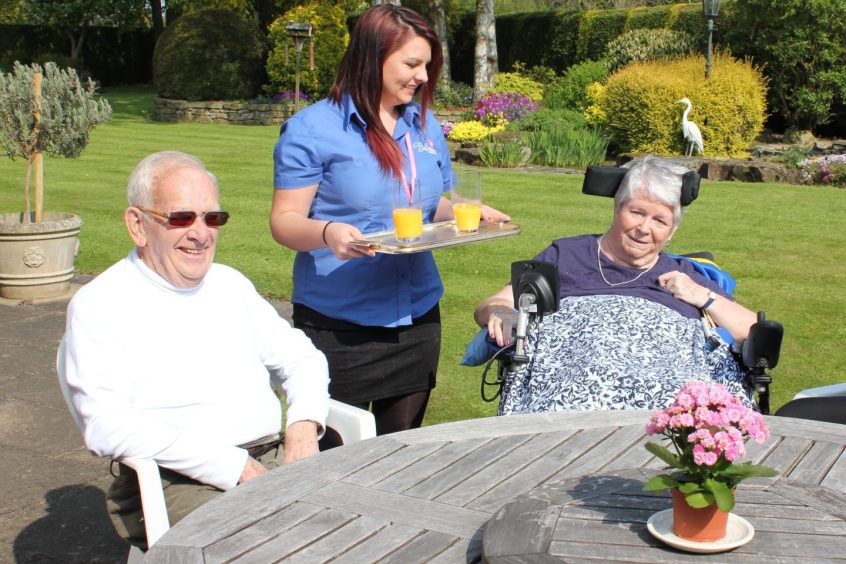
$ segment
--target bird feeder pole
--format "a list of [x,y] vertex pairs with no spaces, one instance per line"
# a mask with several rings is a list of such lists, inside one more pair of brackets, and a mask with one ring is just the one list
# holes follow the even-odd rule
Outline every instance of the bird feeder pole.
[[296,51],[295,74],[295,99],[294,114],[299,110],[300,86],[300,76],[301,54],[303,46],[306,40],[312,36],[313,26],[308,23],[299,23],[289,22],[285,27],[286,32],[293,40]]

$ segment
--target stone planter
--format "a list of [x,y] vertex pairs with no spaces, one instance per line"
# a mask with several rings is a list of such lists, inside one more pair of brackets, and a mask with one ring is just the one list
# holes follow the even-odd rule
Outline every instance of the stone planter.
[[69,213],[45,212],[42,223],[21,224],[22,213],[12,213],[0,214],[0,297],[8,299],[30,299],[56,297],[69,291],[74,271],[74,261],[79,245],[79,234],[82,223],[81,217]]

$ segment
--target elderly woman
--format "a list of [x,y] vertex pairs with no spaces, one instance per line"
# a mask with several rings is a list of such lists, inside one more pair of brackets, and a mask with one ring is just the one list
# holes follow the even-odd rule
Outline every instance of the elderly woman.
[[[725,342],[713,350],[707,346],[702,316],[705,311],[715,324],[726,329],[737,342],[745,339],[757,315],[732,300],[713,282],[698,274],[687,260],[666,255],[662,251],[678,227],[682,215],[681,188],[685,168],[649,156],[631,166],[616,193],[613,221],[607,233],[558,239],[535,258],[559,265],[561,305],[557,313],[545,316],[532,327],[525,347],[531,360],[510,374],[505,382],[499,412],[503,414],[574,410],[615,409],[653,409],[671,404],[677,390],[691,379],[720,382],[751,405],[753,392],[744,385],[742,371]],[[509,342],[517,317],[510,285],[477,306],[474,318],[501,347]]]

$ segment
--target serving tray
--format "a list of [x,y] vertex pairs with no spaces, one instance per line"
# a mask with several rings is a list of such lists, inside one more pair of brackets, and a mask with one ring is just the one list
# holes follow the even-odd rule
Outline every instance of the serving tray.
[[362,240],[351,241],[351,245],[369,248],[377,252],[392,254],[408,254],[489,240],[516,235],[520,233],[520,225],[509,222],[481,222],[478,231],[470,233],[459,232],[453,220],[443,222],[424,224],[422,235],[419,240],[409,243],[402,243],[397,240],[393,230],[367,234]]

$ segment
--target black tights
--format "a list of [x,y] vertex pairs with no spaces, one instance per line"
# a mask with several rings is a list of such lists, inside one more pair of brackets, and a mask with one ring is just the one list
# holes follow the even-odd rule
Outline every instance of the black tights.
[[[365,410],[372,409],[376,422],[377,436],[419,427],[420,428],[430,395],[430,390],[378,400],[368,403],[354,405]],[[342,445],[339,435],[328,428],[320,443],[320,451]]]

